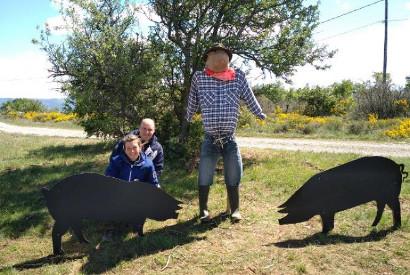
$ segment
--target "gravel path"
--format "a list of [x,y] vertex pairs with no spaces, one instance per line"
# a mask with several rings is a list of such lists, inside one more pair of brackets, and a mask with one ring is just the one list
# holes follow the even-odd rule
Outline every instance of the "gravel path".
[[79,130],[59,129],[55,128],[47,128],[19,126],[4,123],[0,122],[0,131],[10,133],[26,134],[31,135],[46,136],[69,137],[82,138],[86,138],[87,134],[83,131]]
[[[342,153],[354,153],[362,155],[375,155],[391,157],[410,157],[410,144],[406,143],[389,143],[362,141],[325,140],[309,139],[290,139],[243,137],[237,137],[237,140],[240,147],[253,148],[264,148],[280,150],[303,151]],[[74,130],[32,127],[26,127],[18,126],[2,123],[0,121],[0,131],[11,133],[29,134],[33,135],[48,136],[70,137],[83,138],[87,137],[86,133],[80,130]]]
[[267,148],[280,150],[303,151],[321,152],[344,153],[354,153],[364,155],[374,155],[390,157],[410,157],[410,144],[406,143],[387,143],[364,141],[328,140],[308,139],[288,139],[266,138],[240,137],[238,139],[239,146],[251,148]]

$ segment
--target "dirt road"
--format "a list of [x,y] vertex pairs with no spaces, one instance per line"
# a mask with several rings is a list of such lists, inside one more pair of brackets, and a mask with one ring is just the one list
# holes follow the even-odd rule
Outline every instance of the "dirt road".
[[[237,140],[240,147],[255,148],[262,148],[280,150],[303,151],[322,152],[345,153],[354,153],[362,155],[377,155],[391,157],[410,157],[410,144],[406,143],[389,143],[362,141],[325,140],[311,139],[290,139],[266,138],[244,137],[237,137]],[[70,137],[83,138],[87,137],[86,133],[79,130],[57,129],[49,128],[27,127],[12,125],[0,122],[0,131],[11,133],[27,134],[43,136],[49,136]]]

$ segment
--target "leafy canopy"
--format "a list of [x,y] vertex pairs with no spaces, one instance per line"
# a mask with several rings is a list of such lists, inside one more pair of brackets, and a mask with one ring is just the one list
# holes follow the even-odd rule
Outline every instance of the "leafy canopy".
[[80,119],[82,125],[88,133],[102,136],[109,135],[119,136],[137,126],[141,118],[148,116],[155,117],[154,111],[157,106],[155,94],[157,84],[160,80],[160,63],[158,57],[150,50],[149,46],[136,31],[135,10],[126,2],[118,0],[92,1],[73,1],[68,2],[68,6],[62,6],[60,12],[64,16],[66,27],[70,32],[62,43],[50,41],[51,31],[47,26],[41,33],[41,38],[38,42],[47,54],[52,65],[51,75],[63,84],[62,89],[67,95],[69,104]]

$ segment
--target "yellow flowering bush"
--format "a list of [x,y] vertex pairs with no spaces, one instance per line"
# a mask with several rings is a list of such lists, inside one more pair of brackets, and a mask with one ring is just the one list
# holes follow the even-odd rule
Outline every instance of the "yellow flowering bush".
[[296,126],[298,125],[302,125],[310,123],[313,123],[321,125],[326,124],[330,119],[326,117],[313,117],[297,114],[299,113],[279,113],[277,114],[276,115],[276,121],[279,123],[289,123]]
[[76,119],[76,115],[73,113],[66,114],[58,112],[32,112],[20,113],[12,111],[7,113],[7,116],[14,119],[19,118],[27,119],[27,120],[44,122],[49,121],[58,122],[67,121],[71,121]]
[[385,135],[386,135],[392,138],[406,138],[410,137],[410,119],[403,119],[398,126],[389,130],[385,131]]
[[396,105],[406,109],[409,108],[409,104],[407,100],[408,99],[399,99],[401,100],[397,100],[394,102]]
[[373,126],[377,124],[378,119],[378,115],[376,114],[371,113],[371,114],[368,115],[368,120],[369,124]]
[[343,98],[339,100],[338,100],[335,105],[331,108],[331,114],[339,116],[342,115],[346,115],[349,110],[352,107],[353,103],[353,99],[351,98]]

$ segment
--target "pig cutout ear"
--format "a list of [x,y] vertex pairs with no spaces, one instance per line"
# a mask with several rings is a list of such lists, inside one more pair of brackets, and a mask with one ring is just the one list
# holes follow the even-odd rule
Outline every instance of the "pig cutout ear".
[[114,178],[101,175],[94,173],[83,173],[65,178],[48,191],[45,197],[47,206],[51,215],[57,223],[65,224],[70,227],[81,222],[82,219],[88,219],[102,221],[110,221],[134,223],[148,218],[160,221],[173,218],[177,218],[181,202],[175,199],[160,189],[150,184],[139,182],[128,182]]
[[400,213],[400,203],[398,199],[401,189],[402,179],[408,175],[404,170],[404,165],[400,165],[387,158],[375,156],[373,157],[363,157],[319,173],[313,176],[303,185],[285,202],[279,206],[279,212],[288,215],[278,220],[280,224],[288,224],[302,222],[307,220],[316,215],[320,215],[323,222],[323,233],[333,228],[334,217],[335,213],[372,201],[376,201],[377,205],[377,214],[373,224],[374,226],[378,223],[383,212],[384,206],[387,204],[393,211],[394,226],[399,227],[401,222]]

